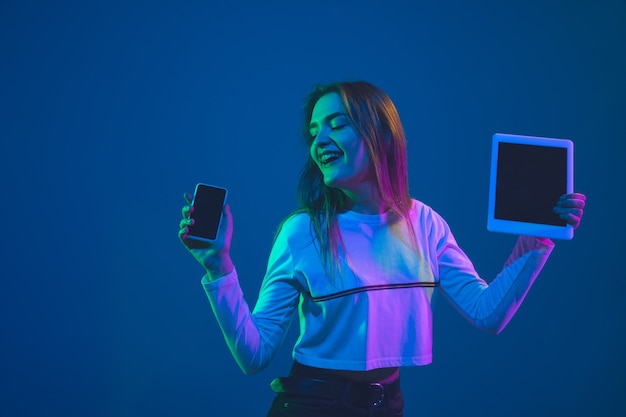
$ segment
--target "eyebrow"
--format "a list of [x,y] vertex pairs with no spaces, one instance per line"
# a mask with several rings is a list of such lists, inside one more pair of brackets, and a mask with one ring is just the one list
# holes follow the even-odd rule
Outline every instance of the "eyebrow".
[[[332,113],[324,117],[322,120],[326,122],[329,122],[338,117],[343,116],[348,116],[344,113],[340,112],[334,112],[336,113]],[[310,122],[309,129],[310,130],[318,126],[319,125],[315,122],[311,123]]]

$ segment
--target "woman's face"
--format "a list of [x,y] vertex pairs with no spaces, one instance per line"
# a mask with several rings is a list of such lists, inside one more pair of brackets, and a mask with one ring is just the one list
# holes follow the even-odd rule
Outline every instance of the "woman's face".
[[358,192],[369,176],[371,161],[364,142],[350,122],[342,103],[340,95],[336,93],[328,93],[321,97],[314,106],[309,126],[311,135],[313,139],[310,149],[311,156],[323,174],[325,184],[330,187],[341,189],[349,193]]

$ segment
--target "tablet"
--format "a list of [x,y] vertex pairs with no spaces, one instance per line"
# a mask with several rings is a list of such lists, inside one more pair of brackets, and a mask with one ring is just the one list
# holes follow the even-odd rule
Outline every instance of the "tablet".
[[573,228],[552,211],[561,195],[573,192],[573,142],[566,139],[526,136],[496,133],[492,140],[492,149],[487,227],[489,231],[568,240],[573,238]]

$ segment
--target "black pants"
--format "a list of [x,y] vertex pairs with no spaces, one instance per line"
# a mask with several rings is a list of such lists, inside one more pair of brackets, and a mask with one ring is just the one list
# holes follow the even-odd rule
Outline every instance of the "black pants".
[[289,377],[276,379],[272,383],[272,389],[278,392],[267,417],[394,417],[403,416],[404,401],[398,380],[385,385],[352,382],[318,368],[312,368],[295,362]]

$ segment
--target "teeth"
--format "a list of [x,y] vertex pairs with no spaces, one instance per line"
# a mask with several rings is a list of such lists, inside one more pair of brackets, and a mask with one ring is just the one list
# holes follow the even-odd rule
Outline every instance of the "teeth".
[[332,160],[340,158],[343,154],[340,152],[331,151],[325,153],[321,155],[319,159],[321,163],[325,164],[329,162],[332,158]]

